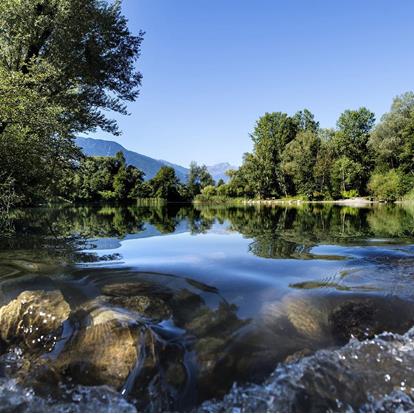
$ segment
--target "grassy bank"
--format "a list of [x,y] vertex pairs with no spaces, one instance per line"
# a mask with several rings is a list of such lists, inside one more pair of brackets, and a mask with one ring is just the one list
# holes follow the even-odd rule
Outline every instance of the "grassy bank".
[[[287,205],[310,204],[318,204],[322,203],[327,204],[334,204],[350,206],[365,206],[379,203],[382,201],[375,200],[371,197],[356,197],[347,199],[327,200],[309,200],[305,197],[288,197],[277,199],[266,199],[238,198],[234,198],[222,196],[214,196],[206,197],[202,195],[198,195],[193,202],[195,204],[210,204],[215,205],[219,204],[234,205]],[[400,200],[403,201],[413,201],[411,200]]]

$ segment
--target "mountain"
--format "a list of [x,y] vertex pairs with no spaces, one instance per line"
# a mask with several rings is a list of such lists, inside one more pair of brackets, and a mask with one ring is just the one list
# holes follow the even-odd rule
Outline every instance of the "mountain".
[[188,169],[178,165],[161,160],[157,160],[152,158],[126,149],[121,145],[115,142],[106,140],[78,137],[76,140],[76,144],[80,147],[85,155],[90,156],[114,156],[117,152],[122,151],[128,164],[135,166],[144,172],[146,180],[153,178],[161,167],[166,165],[173,167],[176,172],[177,177],[184,183],[187,179]]
[[[159,160],[128,150],[116,142],[112,141],[81,137],[76,138],[76,144],[80,147],[85,155],[90,156],[114,156],[117,152],[122,151],[128,164],[135,166],[144,172],[146,180],[150,179],[155,176],[159,169],[163,166],[169,166],[173,168],[181,182],[186,183],[189,169],[179,165],[163,160]],[[220,179],[223,179],[226,183],[229,179],[225,174],[226,171],[230,169],[236,169],[237,167],[232,166],[228,163],[220,163],[206,167],[216,182]]]
[[233,166],[226,162],[222,162],[224,163],[219,163],[212,166],[207,166],[207,168],[210,173],[216,182],[221,179],[225,180],[223,181],[228,183],[229,177],[225,174],[227,170],[233,169],[237,169],[237,167]]

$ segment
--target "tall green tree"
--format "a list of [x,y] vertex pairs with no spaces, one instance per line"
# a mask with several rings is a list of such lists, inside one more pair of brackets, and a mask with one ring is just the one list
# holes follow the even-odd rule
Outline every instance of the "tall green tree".
[[255,162],[254,176],[252,177],[256,184],[257,194],[260,198],[277,197],[286,194],[286,190],[283,173],[281,166],[282,154],[287,144],[294,139],[298,130],[297,122],[291,117],[284,113],[277,112],[275,113],[267,113],[257,121],[253,132],[251,135],[254,145],[253,155]]
[[340,116],[337,122],[338,131],[335,137],[336,151],[339,156],[345,156],[361,164],[369,163],[369,152],[367,148],[367,145],[370,134],[375,122],[375,115],[365,107],[363,107],[357,110],[345,110]]
[[414,173],[414,93],[414,92],[408,92],[396,97],[393,101],[390,111],[384,115],[372,134],[369,141],[369,145],[376,157],[376,166],[382,170],[401,168],[404,173]]
[[333,144],[334,130],[319,130],[318,135],[320,143],[313,171],[313,175],[315,183],[315,190],[317,194],[314,195],[319,198],[332,198],[332,185],[331,176],[332,166],[335,160],[335,150]]
[[119,133],[116,122],[107,117],[108,110],[126,114],[125,102],[137,98],[142,75],[135,69],[135,62],[139,55],[143,32],[134,37],[128,30],[126,19],[122,16],[120,3],[95,0],[3,0],[0,4],[0,171],[10,171],[17,191],[26,196],[28,203],[54,192],[56,185],[60,179],[59,174],[71,169],[73,160],[80,157],[80,153],[74,144],[73,138],[76,133],[101,129],[115,134]]
[[316,121],[315,118],[314,114],[309,111],[308,109],[303,109],[305,110],[298,111],[293,117],[293,118],[297,124],[299,130],[302,131],[307,131],[315,133],[317,133],[317,132],[319,128],[319,122]]
[[289,193],[306,195],[307,197],[312,198],[313,194],[316,190],[316,183],[314,177],[314,170],[320,145],[319,139],[316,133],[311,129],[300,131],[298,134],[290,143],[288,143],[283,153],[282,160],[282,167],[283,171],[289,178],[293,185],[293,189],[292,187]]
[[245,153],[243,157],[243,164],[236,170],[228,170],[226,173],[230,178],[229,182],[225,185],[227,195],[231,197],[255,197],[259,192],[258,185],[256,178],[257,173],[256,170],[258,163],[257,159],[253,153]]
[[[352,180],[358,187],[354,189],[363,195],[366,191],[366,186],[371,172],[373,168],[373,156],[372,152],[368,146],[370,135],[375,122],[375,115],[365,107],[355,110],[346,110],[340,116],[337,123],[338,130],[335,135],[333,143],[337,157],[342,159],[338,166],[352,163],[359,172],[361,178],[357,180]],[[346,163],[345,158],[348,160]]]
[[359,195],[359,189],[363,188],[364,173],[362,165],[345,156],[342,156],[334,161],[332,165],[331,175],[333,195],[335,197],[347,197],[347,193],[354,191],[353,195]]
[[180,192],[180,185],[178,177],[176,175],[175,171],[172,167],[164,166],[157,172],[157,174],[148,182],[152,189],[152,197],[158,198],[171,201],[177,201],[181,199]]
[[207,186],[215,186],[214,180],[210,173],[205,165],[199,166],[194,160],[190,165],[187,183],[188,190],[191,196],[194,197],[199,194],[200,194],[203,189]]

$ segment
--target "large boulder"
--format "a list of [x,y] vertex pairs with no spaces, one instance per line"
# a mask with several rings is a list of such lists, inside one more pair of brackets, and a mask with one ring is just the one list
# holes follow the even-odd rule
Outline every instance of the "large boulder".
[[0,336],[2,341],[8,346],[12,344],[31,350],[42,348],[44,350],[52,350],[61,335],[63,324],[68,318],[70,313],[70,308],[68,304],[64,299],[60,291],[24,291],[14,300],[0,309]]
[[97,305],[95,301],[78,312],[71,319],[80,321],[80,327],[68,343],[56,362],[60,370],[72,377],[76,382],[86,385],[110,385],[117,389],[121,388],[132,371],[142,350],[141,345],[138,341],[139,335],[139,328],[135,320],[126,313],[104,306]]

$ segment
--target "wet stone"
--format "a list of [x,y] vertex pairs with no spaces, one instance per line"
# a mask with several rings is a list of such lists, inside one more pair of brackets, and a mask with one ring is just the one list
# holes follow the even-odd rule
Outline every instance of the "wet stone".
[[330,319],[332,326],[333,334],[341,340],[346,341],[353,337],[355,337],[361,340],[371,337],[374,333],[378,333],[378,323],[376,319],[376,309],[371,302],[360,303],[350,302],[341,306],[332,312]]
[[106,384],[118,389],[123,385],[136,363],[139,351],[137,346],[138,326],[135,320],[127,314],[104,306],[99,307],[94,303],[82,324],[84,327],[78,331],[67,345],[56,363],[60,370],[71,377],[77,382],[84,385],[101,385]]
[[359,341],[355,339],[338,350],[319,351],[311,356],[300,359],[295,362],[280,364],[268,379],[262,384],[235,385],[222,400],[214,400],[203,403],[199,410],[205,412],[346,412],[365,411],[369,412],[410,411],[414,410],[414,375],[412,368],[414,361],[414,331],[412,330],[404,335],[390,334],[383,334],[369,340]]
[[42,348],[47,351],[52,350],[54,345],[61,335],[63,322],[69,317],[70,311],[70,307],[59,291],[24,291],[14,300],[0,309],[0,331],[1,339],[8,345],[15,344],[23,347],[27,349],[33,349]]
[[310,296],[292,294],[285,297],[283,301],[283,305],[286,313],[289,320],[299,333],[315,341],[328,337],[328,332],[330,331],[329,314],[329,309],[325,306],[318,303]]
[[120,297],[145,296],[152,297],[156,297],[165,300],[169,300],[173,296],[173,292],[171,290],[164,286],[144,281],[139,282],[119,283],[110,284],[105,286],[101,289],[102,294],[109,296]]
[[138,295],[140,296],[100,296],[98,299],[111,305],[136,312],[157,322],[171,318],[171,310],[161,298]]

